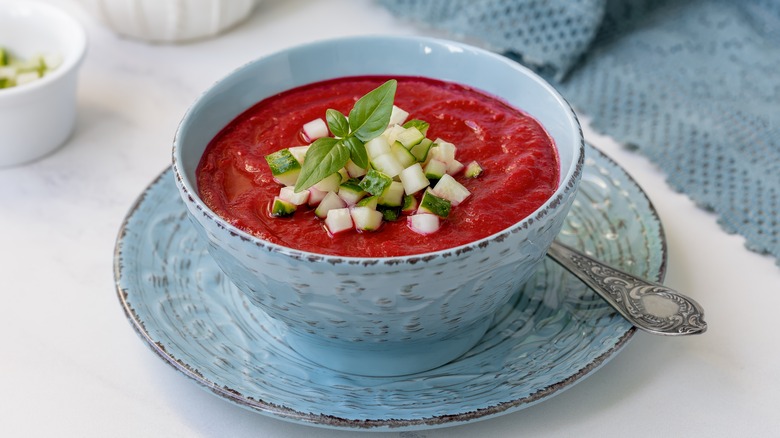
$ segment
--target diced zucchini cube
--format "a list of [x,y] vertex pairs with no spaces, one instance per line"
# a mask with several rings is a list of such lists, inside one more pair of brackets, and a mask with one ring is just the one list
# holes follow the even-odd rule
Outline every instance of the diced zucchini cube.
[[418,202],[416,198],[412,195],[404,195],[402,205],[401,212],[405,214],[411,214],[417,211],[418,206]]
[[454,159],[447,164],[447,169],[446,173],[450,175],[455,175],[461,171],[465,168],[465,165],[460,162]]
[[303,190],[297,193],[294,190],[294,186],[286,186],[281,188],[278,197],[283,200],[293,204],[297,206],[302,205],[307,203],[310,195],[310,190]]
[[418,128],[414,127],[410,127],[405,129],[396,136],[396,142],[401,144],[404,148],[409,149],[413,146],[421,142],[425,137],[425,136]]
[[426,177],[430,180],[439,180],[446,172],[447,168],[447,164],[443,162],[436,159],[431,159],[426,165],[424,171]]
[[303,132],[306,140],[311,142],[319,138],[326,137],[330,134],[326,122],[321,118],[319,118],[306,123],[303,126]]
[[17,86],[33,82],[39,79],[42,75],[37,71],[29,71],[27,72],[23,72],[18,74],[15,79]]
[[408,112],[394,105],[393,106],[391,112],[390,120],[388,124],[392,126],[392,125],[396,124],[400,125],[404,123],[409,115]]
[[282,149],[280,150],[265,156],[265,158],[271,170],[273,176],[276,181],[286,186],[294,186],[297,180],[301,170],[301,166],[289,149]]
[[380,136],[366,142],[365,146],[368,157],[373,160],[374,158],[384,154],[390,153],[390,144],[385,137]]
[[392,144],[395,142],[398,135],[406,129],[398,124],[391,124],[383,133],[382,135],[386,140],[388,144]]
[[333,235],[346,231],[353,228],[353,224],[349,208],[338,208],[329,210],[325,219],[325,224],[330,234]]
[[378,204],[383,206],[394,207],[398,207],[402,205],[404,194],[404,189],[402,183],[396,181],[392,181],[385,191],[381,194],[378,200]]
[[393,182],[392,178],[375,169],[369,169],[365,176],[360,183],[360,187],[367,192],[373,195],[382,195],[389,186]]
[[434,141],[434,146],[431,150],[432,158],[447,163],[455,159],[456,149],[455,145],[440,138]]
[[320,203],[329,192],[319,190],[313,187],[308,189],[309,192],[308,205],[314,207],[318,206]]
[[470,194],[469,190],[457,181],[449,174],[445,174],[436,184],[433,189],[434,194],[451,202],[453,206],[456,206],[465,200]]
[[290,152],[296,159],[302,166],[306,158],[305,157],[306,153],[310,147],[307,145],[301,146],[296,146],[288,148]]
[[446,199],[438,197],[429,190],[426,190],[421,199],[419,204],[418,213],[427,213],[434,214],[442,218],[448,217],[451,209],[451,202]]
[[334,192],[327,192],[324,198],[320,202],[315,211],[316,216],[322,219],[326,218],[330,210],[344,208],[348,205]]
[[349,207],[354,205],[367,194],[359,184],[358,180],[351,179],[346,181],[341,184],[338,191],[338,195]]
[[363,206],[356,206],[350,210],[351,217],[356,229],[362,231],[375,231],[380,227],[383,219],[383,214],[380,212],[372,208]]
[[399,176],[405,192],[407,194],[413,194],[429,186],[430,184],[429,180],[427,179],[420,163],[415,163],[402,171]]
[[469,178],[476,178],[480,176],[483,171],[483,169],[480,164],[476,161],[472,161],[466,165],[465,172],[465,176]]
[[356,205],[358,207],[368,207],[373,209],[377,209],[378,204],[379,196],[367,196],[358,201]]
[[433,214],[423,213],[415,214],[407,217],[407,224],[410,229],[416,233],[425,235],[437,232],[441,225],[439,217]]
[[424,136],[426,135],[430,125],[429,123],[422,120],[416,119],[412,119],[414,120],[410,120],[403,124],[403,127],[407,129],[413,127],[417,128]]
[[271,215],[275,217],[284,217],[292,215],[296,211],[297,207],[296,205],[280,198],[281,197],[276,196],[273,201],[271,209]]
[[44,67],[48,70],[54,70],[62,64],[63,60],[63,56],[57,53],[47,53],[42,56],[42,60]]
[[371,159],[371,163],[374,168],[379,171],[392,178],[400,174],[405,169],[398,161],[394,154],[392,152],[383,154]]
[[410,151],[417,161],[422,163],[426,161],[429,151],[433,143],[431,139],[424,138],[421,142],[413,146]]
[[417,162],[417,161],[414,155],[400,143],[396,141],[396,142],[391,145],[391,150],[393,154],[401,166],[405,168]]
[[342,177],[340,173],[336,172],[326,177],[322,180],[314,185],[313,188],[323,192],[337,192],[342,181]]
[[352,160],[348,160],[345,168],[350,178],[358,178],[367,174],[367,170],[355,164]]

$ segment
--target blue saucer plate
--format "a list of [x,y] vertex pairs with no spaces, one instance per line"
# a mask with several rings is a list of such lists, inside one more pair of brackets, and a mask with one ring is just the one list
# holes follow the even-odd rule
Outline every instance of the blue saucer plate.
[[[115,250],[115,276],[119,299],[131,324],[144,341],[166,362],[216,395],[245,408],[283,420],[331,428],[359,430],[413,430],[459,425],[514,412],[556,395],[592,373],[622,349],[636,330],[585,286],[549,259],[496,317],[492,327],[475,348],[449,364],[427,372],[399,377],[366,377],[339,373],[316,365],[296,354],[285,342],[277,324],[252,306],[222,273],[207,253],[206,244],[191,227],[169,169],[147,188],[130,211],[120,231]],[[666,258],[665,238],[659,218],[643,191],[619,166],[593,147],[588,145],[580,190],[559,239],[629,272],[662,281]]]

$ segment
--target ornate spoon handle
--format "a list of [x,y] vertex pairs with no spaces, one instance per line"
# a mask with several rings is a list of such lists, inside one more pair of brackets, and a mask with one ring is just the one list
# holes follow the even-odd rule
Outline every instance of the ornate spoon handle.
[[547,253],[558,263],[576,276],[602,297],[624,317],[636,327],[654,334],[667,335],[686,335],[703,333],[707,328],[702,307],[695,301],[663,285],[645,280],[606,265],[570,247],[554,242]]

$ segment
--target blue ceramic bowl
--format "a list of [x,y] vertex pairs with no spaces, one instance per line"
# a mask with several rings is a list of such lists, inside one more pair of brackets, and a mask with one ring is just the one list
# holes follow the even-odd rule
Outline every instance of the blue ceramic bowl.
[[[298,352],[316,363],[344,372],[374,376],[407,374],[435,368],[460,356],[477,343],[491,324],[494,315],[530,276],[561,227],[578,187],[583,159],[583,138],[576,116],[565,100],[545,81],[517,63],[478,48],[443,40],[413,37],[382,37],[376,36],[330,40],[296,47],[253,61],[228,75],[200,96],[183,118],[173,144],[173,166],[178,186],[195,228],[208,240],[210,253],[222,270],[256,306],[282,325],[288,343]],[[551,134],[559,151],[562,181],[553,196],[532,215],[499,233],[460,247],[418,255],[372,259],[331,256],[306,252],[264,241],[237,229],[212,212],[197,195],[195,170],[208,143],[225,125],[261,99],[295,87],[332,78],[358,75],[423,76],[468,85],[500,98],[536,117]]]

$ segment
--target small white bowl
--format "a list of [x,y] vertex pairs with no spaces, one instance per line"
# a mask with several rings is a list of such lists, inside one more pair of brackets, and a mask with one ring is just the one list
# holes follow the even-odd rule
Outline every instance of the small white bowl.
[[86,53],[87,41],[86,34],[80,23],[63,11],[50,5],[31,1],[0,2],[0,43],[17,56],[24,59],[43,53],[53,53],[62,56],[62,63],[55,69],[41,78],[26,84],[0,90],[0,167],[7,167],[33,161],[55,150],[65,142],[73,131],[76,115],[76,94],[78,70]]
[[107,27],[117,34],[138,40],[160,43],[179,43],[214,36],[230,28],[248,17],[256,4],[256,0],[81,0],[88,11]]

